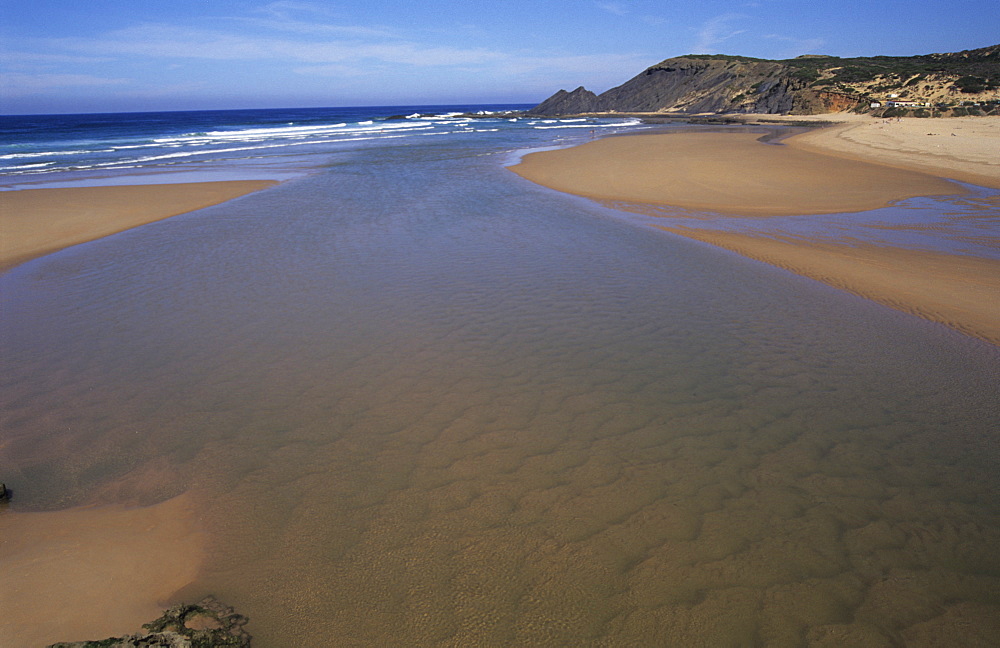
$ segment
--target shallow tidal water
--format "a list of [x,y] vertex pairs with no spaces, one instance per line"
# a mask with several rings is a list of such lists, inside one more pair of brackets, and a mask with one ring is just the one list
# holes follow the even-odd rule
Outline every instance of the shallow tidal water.
[[176,597],[191,601],[211,592],[249,616],[256,646],[701,646],[986,645],[1000,633],[999,353],[996,347],[759,263],[629,222],[612,209],[534,186],[502,168],[504,151],[441,141],[343,153],[318,172],[263,192],[64,251],[21,266],[1,277],[4,436],[0,464],[22,510],[52,510],[89,503],[153,504],[183,492],[194,493],[210,541],[209,560],[198,580]]
[[850,245],[867,244],[1000,260],[1000,190],[956,183],[956,195],[909,198],[879,209],[859,212],[817,215],[771,216],[734,216],[710,212],[701,212],[673,207],[609,201],[607,206],[634,214],[633,220],[654,225],[663,224],[667,218],[671,225],[751,235],[757,237],[779,237],[787,239]]

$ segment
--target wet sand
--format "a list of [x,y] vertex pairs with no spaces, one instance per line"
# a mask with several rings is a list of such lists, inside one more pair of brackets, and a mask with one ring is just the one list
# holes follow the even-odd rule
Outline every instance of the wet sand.
[[[992,134],[978,139],[949,137],[948,155],[918,149],[927,142],[915,138],[912,124],[873,124],[870,118],[856,118],[840,125],[798,135],[787,140],[788,146],[772,146],[757,141],[759,136],[749,133],[688,133],[628,136],[595,141],[576,148],[530,154],[511,170],[541,185],[618,205],[624,202],[643,213],[642,205],[668,205],[717,213],[756,216],[795,214],[826,214],[874,209],[895,201],[918,196],[961,194],[962,187],[926,171],[1000,187],[1000,160],[985,154],[984,142],[1000,143]],[[892,246],[838,245],[804,237],[758,236],[666,224],[662,228],[673,233],[708,242],[827,283],[912,314],[942,323],[995,344],[1000,343],[1000,320],[996,308],[1000,293],[1000,262],[984,258],[916,251]],[[972,123],[964,120],[942,120],[947,131]],[[998,121],[978,122],[978,129],[991,134]],[[896,139],[883,141],[883,133],[894,129]],[[906,151],[901,157],[895,145]]]
[[[56,512],[24,513],[7,510],[0,514],[0,583],[0,646],[42,646],[55,640],[94,639],[137,632],[142,623],[158,617],[172,595],[195,579],[203,561],[204,537],[195,524],[189,494],[148,507],[100,506],[77,507]],[[200,183],[36,189],[0,192],[0,271],[57,250],[232,199],[277,184],[271,181],[225,181]],[[146,472],[139,481],[143,483],[156,476]],[[134,491],[136,483],[124,489]]]
[[863,245],[841,245],[798,238],[755,236],[730,232],[710,231],[678,226],[661,226],[664,230],[709,243],[826,283],[891,307],[943,324],[1000,346],[1000,261],[979,257],[945,254],[887,246]]
[[221,181],[215,182],[67,188],[47,188],[0,192],[0,272],[25,261],[74,245],[93,240],[148,223],[220,203],[277,184],[272,181]]
[[205,536],[197,527],[190,496],[179,496],[156,505],[136,509],[122,506],[81,507],[54,512],[19,512],[7,509],[0,514],[0,610],[0,645],[13,647],[43,646],[58,640],[100,639],[137,632],[142,624],[158,617],[171,596],[196,578],[204,558]]

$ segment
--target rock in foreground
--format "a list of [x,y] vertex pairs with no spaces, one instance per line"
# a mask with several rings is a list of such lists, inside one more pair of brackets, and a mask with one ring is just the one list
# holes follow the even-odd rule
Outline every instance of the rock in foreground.
[[52,644],[48,648],[205,648],[227,647],[250,648],[251,637],[244,628],[249,619],[212,597],[208,597],[196,604],[182,604],[169,609],[159,618],[142,626],[149,633],[91,641],[67,642]]

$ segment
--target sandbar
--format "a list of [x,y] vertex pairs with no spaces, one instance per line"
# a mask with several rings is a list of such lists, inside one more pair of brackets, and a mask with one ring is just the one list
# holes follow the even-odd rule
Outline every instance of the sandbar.
[[[949,178],[1000,189],[1000,118],[975,118],[891,121],[858,116],[832,117],[843,122],[792,137],[780,146],[768,145],[752,132],[707,132],[628,135],[597,140],[577,147],[530,154],[510,170],[543,186],[607,202],[673,206],[691,210],[743,216],[814,215],[871,210],[913,196],[960,195],[967,190]],[[662,229],[724,248],[812,278],[903,311],[934,321],[1000,346],[1000,260],[887,246],[819,241],[773,233],[761,236],[676,224],[666,217]]]
[[962,186],[928,174],[841,158],[758,141],[762,135],[748,132],[697,132],[693,133],[648,134],[603,138],[572,148],[527,154],[511,171],[547,187],[600,200],[639,202],[718,212],[757,215],[814,214],[869,210],[912,196],[961,194]]
[[0,192],[0,272],[31,259],[74,245],[93,240],[142,225],[213,205],[277,184],[273,181],[248,180],[189,183],[30,189]]
[[119,636],[139,631],[142,624],[159,616],[172,595],[195,579],[205,558],[206,534],[199,529],[191,496],[186,494],[149,507],[129,508],[120,505],[78,508],[52,512],[20,512],[8,509],[0,512],[0,624],[0,646],[42,646],[61,641],[71,641]]
[[715,245],[825,283],[902,311],[944,324],[970,335],[1000,346],[1000,260],[868,244],[848,245],[785,237],[757,236],[676,226],[661,226],[664,230]]

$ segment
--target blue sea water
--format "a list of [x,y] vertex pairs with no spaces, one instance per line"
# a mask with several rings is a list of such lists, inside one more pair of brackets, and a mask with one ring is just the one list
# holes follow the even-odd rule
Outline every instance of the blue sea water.
[[135,178],[157,174],[156,182],[189,180],[197,172],[205,179],[242,178],[286,178],[321,162],[324,155],[399,140],[412,140],[440,136],[497,140],[516,133],[515,139],[551,130],[620,128],[625,125],[639,125],[636,119],[542,120],[511,116],[506,113],[529,108],[524,105],[453,105],[239,110],[68,115],[0,116],[0,189],[139,181]]
[[[471,120],[455,115],[473,107],[191,114],[12,118],[4,127],[20,133],[21,158],[9,158],[8,186],[29,186],[286,173],[287,181],[263,191],[34,259],[0,275],[0,479],[15,493],[2,521],[24,520],[29,511],[86,515],[88,505],[156,506],[183,492],[207,544],[196,579],[170,600],[194,601],[211,592],[246,614],[257,646],[414,646],[897,645],[953,637],[965,645],[987,645],[1000,608],[997,441],[1000,358],[996,347],[792,274],[650,228],[615,209],[534,185],[503,168],[523,151],[587,141],[593,132],[634,132],[646,126],[625,120],[535,120],[497,114]],[[38,645],[87,637],[35,636],[46,623],[6,612],[0,616],[0,645]],[[56,605],[61,619],[80,608],[68,584],[18,580]],[[119,602],[144,595],[122,574]]]

